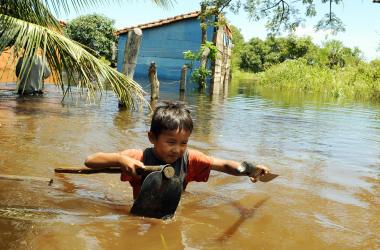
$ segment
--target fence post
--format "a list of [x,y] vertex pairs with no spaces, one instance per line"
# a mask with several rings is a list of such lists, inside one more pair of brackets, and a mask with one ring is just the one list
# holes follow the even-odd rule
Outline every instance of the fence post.
[[137,61],[137,57],[139,52],[141,41],[142,35],[142,31],[138,28],[133,28],[135,29],[129,31],[124,53],[124,61],[122,69],[122,73],[124,74],[128,77],[132,79],[134,74]]
[[148,72],[148,76],[151,86],[151,101],[158,100],[159,96],[159,82],[157,76],[157,70],[155,62],[151,62]]
[[181,93],[185,92],[186,86],[186,82],[187,66],[185,65],[183,65],[181,71],[180,87],[180,91]]

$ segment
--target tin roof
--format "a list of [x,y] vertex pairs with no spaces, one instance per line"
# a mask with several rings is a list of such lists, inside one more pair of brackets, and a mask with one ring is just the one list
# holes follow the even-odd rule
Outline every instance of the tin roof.
[[192,18],[197,18],[200,14],[202,12],[198,11],[194,11],[186,14],[176,15],[178,16],[171,17],[164,19],[162,19],[155,21],[143,24],[141,24],[134,26],[128,27],[117,31],[116,34],[119,35],[125,33],[126,33],[130,30],[135,28],[146,29],[160,26],[179,21]]

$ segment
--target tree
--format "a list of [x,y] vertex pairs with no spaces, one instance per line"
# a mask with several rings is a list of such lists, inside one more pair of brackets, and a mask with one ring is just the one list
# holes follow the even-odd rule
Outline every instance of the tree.
[[[220,14],[226,9],[228,9],[234,13],[238,13],[242,9],[247,12],[251,20],[256,21],[263,19],[267,21],[266,26],[272,34],[276,34],[283,30],[294,30],[305,22],[305,17],[315,17],[317,13],[315,5],[316,0],[304,0],[300,1],[282,0],[205,0],[201,3],[214,8],[214,14]],[[318,30],[323,29],[328,29],[334,32],[340,32],[345,30],[342,21],[336,15],[333,10],[334,6],[343,4],[344,0],[321,0],[322,4],[328,5],[328,10],[314,27]]]
[[234,69],[238,68],[239,65],[241,61],[241,55],[244,45],[244,38],[242,34],[240,29],[232,25],[230,27],[232,34],[232,42],[234,46],[233,45],[231,60],[232,58],[232,68]]
[[112,48],[113,44],[117,42],[117,37],[115,34],[114,21],[104,16],[96,14],[91,14],[78,17],[67,23],[64,29],[69,38],[82,44],[92,49],[89,51],[98,57],[103,57],[109,61],[113,60],[112,59]]
[[[96,94],[96,90],[101,90],[105,89],[105,82],[109,83],[111,87],[115,92],[120,102],[131,108],[137,108],[138,105],[145,103],[143,96],[143,89],[135,82],[108,66],[88,52],[81,44],[70,39],[64,35],[60,23],[53,15],[53,11],[57,13],[63,9],[67,12],[73,9],[77,10],[82,9],[91,4],[97,4],[109,2],[104,0],[88,0],[74,1],[62,0],[58,1],[54,0],[17,0],[13,1],[0,1],[0,53],[7,49],[11,49],[17,57],[24,56],[24,61],[21,71],[21,75],[28,74],[29,71],[24,69],[26,65],[30,65],[31,60],[38,54],[47,60],[52,71],[56,82],[64,92],[64,96],[71,90],[74,83],[79,89],[87,88],[88,97],[95,98]],[[171,4],[171,0],[154,0],[155,4],[166,5]],[[63,72],[67,73],[68,83],[66,86],[63,79]]]
[[254,38],[244,45],[241,53],[241,57],[240,68],[244,70],[251,71],[256,73],[267,69],[276,64],[278,64],[290,59],[297,59],[303,57],[309,62],[308,53],[311,53],[315,51],[317,47],[312,43],[311,38],[298,38],[294,36],[276,38],[271,36],[264,41],[258,38]]

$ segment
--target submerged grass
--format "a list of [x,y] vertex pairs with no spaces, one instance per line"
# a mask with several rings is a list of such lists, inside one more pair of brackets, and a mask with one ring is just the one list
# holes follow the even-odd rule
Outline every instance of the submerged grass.
[[308,65],[306,60],[302,59],[296,60],[289,60],[277,65],[273,66],[265,71],[257,74],[236,71],[233,75],[234,79],[249,80],[260,86],[286,90],[292,90],[306,92],[304,93],[312,92],[335,97],[344,97],[380,100],[380,61],[374,61],[370,63],[360,62],[354,66],[348,66],[341,68],[331,69],[324,66],[315,66]]

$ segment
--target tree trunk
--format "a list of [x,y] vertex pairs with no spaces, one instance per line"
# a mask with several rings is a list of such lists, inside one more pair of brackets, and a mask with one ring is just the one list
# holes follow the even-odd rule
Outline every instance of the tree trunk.
[[[215,79],[214,80],[215,70],[215,66],[216,62],[215,61],[217,57],[212,60],[211,61],[211,79],[210,94],[212,95],[214,91],[213,92],[214,87]],[[217,36],[219,27],[215,24],[219,22],[219,13],[218,13],[216,14],[215,15],[215,22],[214,20],[215,25],[213,31],[213,45],[217,46]]]
[[201,26],[201,44],[204,45],[207,39],[207,26],[205,13],[206,9],[206,4],[202,3],[204,4],[201,4],[201,16],[200,20]]
[[124,57],[124,61],[122,69],[122,73],[126,75],[128,77],[132,79],[134,74],[136,65],[142,37],[142,33],[141,29],[137,28],[133,28],[135,29],[129,31],[128,34],[128,38],[127,42],[125,46]]

